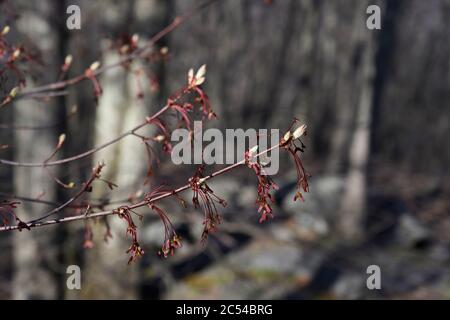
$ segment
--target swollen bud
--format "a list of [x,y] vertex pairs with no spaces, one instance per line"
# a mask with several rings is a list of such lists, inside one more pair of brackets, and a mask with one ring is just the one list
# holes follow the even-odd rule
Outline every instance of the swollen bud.
[[2,36],[4,36],[9,33],[10,29],[10,28],[7,24],[3,29],[1,33]]
[[191,67],[188,72],[188,85],[191,87],[199,86],[205,82],[206,69],[206,65],[204,64],[198,69],[194,77],[194,71]]
[[206,66],[204,63],[198,70],[195,76],[195,85],[198,86],[204,83],[205,79],[206,71]]
[[297,139],[304,135],[306,132],[307,127],[304,123],[303,125],[296,129],[293,134],[293,139]]
[[285,142],[289,140],[291,136],[291,132],[289,130],[288,133],[287,131],[283,137],[283,141]]
[[12,55],[14,60],[18,59],[21,53],[21,49],[19,48],[15,50]]
[[160,53],[163,55],[167,55],[169,51],[169,48],[166,46],[165,46],[160,49]]
[[190,68],[188,72],[188,83],[190,86],[193,82],[194,78],[194,72],[193,68]]
[[96,61],[92,63],[89,68],[92,72],[93,71],[97,70],[100,66],[101,65],[99,61]]
[[19,92],[19,87],[15,87],[10,91],[9,95],[11,98],[15,98]]
[[77,113],[78,109],[78,106],[77,105],[73,105],[70,110],[70,111],[69,115],[73,115]]
[[258,150],[258,145],[256,145],[249,150],[249,155],[253,156]]
[[138,45],[137,44],[139,40],[139,36],[136,32],[134,35],[133,33],[131,40],[134,45]]
[[155,137],[154,140],[154,141],[159,142],[163,142],[165,140],[165,136],[163,135],[159,135]]
[[66,56],[64,61],[64,65],[68,67],[69,66],[70,66],[73,60],[72,54],[71,56],[70,54]]
[[66,136],[64,133],[60,135],[59,138],[57,146],[57,148],[60,148],[63,144],[66,138]]

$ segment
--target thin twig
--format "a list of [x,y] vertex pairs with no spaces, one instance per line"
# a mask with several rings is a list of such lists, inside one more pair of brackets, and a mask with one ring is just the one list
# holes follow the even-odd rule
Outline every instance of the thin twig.
[[[145,45],[124,57],[113,63],[99,68],[92,73],[95,77],[107,71],[123,65],[137,58],[144,57],[148,52],[157,42],[177,28],[192,17],[219,0],[209,0],[192,8],[184,14],[175,18],[172,22],[152,37]],[[53,83],[28,89],[25,90],[20,93],[13,99],[11,101],[19,99],[28,98],[42,97],[42,93],[50,94],[52,92],[58,90],[62,90],[72,85],[79,83],[89,78],[84,74],[82,74],[66,80]]]
[[87,182],[85,182],[80,190],[66,202],[50,211],[39,218],[31,221],[27,223],[32,224],[45,219],[55,214],[60,212],[69,206],[73,203],[86,192],[88,191],[92,184],[99,176],[104,164],[99,164],[94,168],[92,173],[90,177]]
[[0,164],[11,166],[22,167],[44,167],[60,165],[68,163],[85,158],[117,142],[130,135],[149,124],[149,120],[155,119],[169,109],[169,105],[166,105],[151,117],[133,128],[127,131],[115,138],[107,142],[97,146],[89,150],[77,155],[62,159],[53,161],[35,163],[21,162],[13,161],[4,159],[0,159]]
[[[132,203],[133,196],[129,196],[131,197],[113,200],[109,199],[96,199],[92,202],[83,202],[73,203],[66,207],[70,208],[75,209],[85,208],[89,204],[93,208],[102,208],[106,206],[114,205],[128,202]],[[56,202],[42,199],[23,196],[12,194],[0,192],[0,199],[9,199],[40,204],[50,206],[58,207],[60,204]]]
[[[108,216],[116,213],[116,210],[109,210],[95,213],[76,215],[78,216],[67,217],[39,222],[33,223],[28,223],[25,225],[29,228],[33,228],[57,224],[89,219]],[[221,175],[238,167],[245,164],[246,160],[245,159],[241,161],[226,167],[215,172],[201,179],[204,181],[207,181],[217,176]],[[172,191],[162,194],[151,199],[150,200],[152,203],[175,195],[187,190],[191,188],[191,184],[189,183]],[[148,200],[143,200],[133,205],[129,206],[129,209],[133,210],[147,205],[149,204],[149,200]],[[279,142],[278,144],[267,149],[255,155],[256,158],[267,153],[281,146]],[[4,226],[0,228],[0,232],[5,231],[10,231],[17,230],[20,228],[17,226]],[[21,229],[22,229],[26,226],[22,226]]]

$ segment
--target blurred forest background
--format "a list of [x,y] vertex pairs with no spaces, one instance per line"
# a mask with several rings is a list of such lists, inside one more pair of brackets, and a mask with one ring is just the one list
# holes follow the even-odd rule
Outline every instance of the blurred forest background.
[[[255,204],[255,177],[243,169],[213,180],[210,186],[230,204],[222,210],[224,222],[204,246],[199,242],[202,224],[201,214],[193,209],[182,210],[170,202],[164,204],[184,240],[183,248],[169,259],[160,259],[156,253],[163,238],[162,224],[147,211],[138,235],[146,253],[142,260],[127,266],[129,239],[125,238],[125,224],[117,218],[110,219],[114,237],[107,243],[103,242],[104,225],[94,225],[95,247],[83,250],[84,222],[0,234],[0,299],[53,299],[214,298],[261,299],[450,298],[450,191],[448,138],[450,134],[450,0],[220,0],[159,41],[155,50],[166,46],[169,50],[167,62],[157,61],[149,68],[157,76],[159,87],[144,81],[145,99],[136,99],[136,77],[121,68],[110,70],[99,78],[105,92],[96,105],[89,80],[70,88],[68,94],[45,102],[23,99],[0,109],[0,143],[11,147],[0,151],[0,158],[39,163],[51,153],[61,132],[68,136],[59,157],[73,156],[120,134],[163,106],[169,94],[185,83],[187,69],[207,63],[208,69],[205,89],[219,118],[208,125],[219,128],[287,128],[294,116],[309,124],[304,164],[312,176],[310,190],[305,203],[292,203],[295,167],[286,156],[275,179],[281,187],[276,195],[275,220],[259,225]],[[142,43],[199,1],[190,0],[70,1],[64,0],[2,1],[0,25],[11,24],[11,34],[26,46],[40,51],[43,62],[26,81],[29,87],[55,82],[67,54],[73,54],[70,76],[81,74],[96,59],[107,65],[119,59],[113,43],[123,35],[138,33]],[[86,181],[95,162],[106,160],[105,176],[120,186],[113,193],[102,186],[93,190],[92,198],[122,199],[141,189],[146,169],[145,151],[139,140],[129,137],[93,156],[51,169],[61,179],[78,183]],[[59,187],[42,168],[16,168],[0,165],[0,191],[4,199],[10,194],[62,203],[74,192]],[[171,165],[169,161],[159,167],[155,180],[179,186],[194,172],[192,167]],[[17,212],[24,221],[37,217],[50,206],[22,200]],[[78,264],[82,271],[82,290],[66,290],[66,266]],[[74,3],[81,7],[82,30],[66,30],[66,7]],[[366,268],[373,264],[381,266],[382,290],[366,289]],[[373,3],[382,8],[382,30],[368,30],[366,8]],[[10,22],[5,10],[12,10],[20,16]],[[78,107],[76,114],[68,117],[74,105]]]

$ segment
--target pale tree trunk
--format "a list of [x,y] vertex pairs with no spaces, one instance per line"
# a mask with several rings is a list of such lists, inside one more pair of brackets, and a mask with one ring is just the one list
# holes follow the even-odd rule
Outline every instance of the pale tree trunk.
[[[12,293],[13,299],[49,299],[56,298],[58,292],[57,288],[60,284],[56,280],[56,275],[60,273],[62,266],[58,264],[57,257],[58,243],[55,239],[57,227],[38,230],[15,232],[13,236],[14,252],[13,251],[14,271]],[[38,2],[27,2],[21,10],[21,17],[18,23],[19,31],[26,34],[42,52],[43,58],[46,63],[39,83],[47,83],[55,80],[54,76],[58,74],[58,54],[57,50],[58,38],[50,21],[54,13],[51,1],[40,1]],[[18,131],[15,135],[14,147],[16,161],[43,162],[52,152],[57,143],[58,133],[50,129],[40,131],[39,133]],[[36,197],[42,194],[48,200],[56,201],[56,184],[42,168],[21,168],[14,171],[14,190],[16,194],[32,197]],[[20,100],[13,107],[15,120],[21,123],[32,125],[54,123],[58,121],[57,109],[65,106],[58,106],[53,99],[42,104],[32,100]],[[30,203],[23,203],[16,212],[22,220],[27,221],[37,218],[44,209],[40,206]],[[29,78],[27,85],[31,86],[39,84]],[[58,169],[52,169],[56,175]]]
[[[367,42],[371,35],[369,30],[366,28],[365,11],[368,5],[367,1],[349,2],[344,2],[334,3],[335,9],[338,13],[337,17],[335,35],[338,49],[338,54],[336,58],[337,75],[336,80],[335,121],[331,141],[330,152],[327,171],[331,173],[342,173],[345,169],[348,162],[349,149],[354,122],[354,116],[361,104],[360,98],[361,92],[359,81],[366,62],[365,55],[369,49],[367,46]],[[349,11],[351,12],[350,17],[346,17]],[[352,11],[351,7],[356,7]]]
[[[127,265],[128,257],[126,252],[131,243],[130,239],[125,237],[126,224],[117,217],[109,217],[109,223],[113,237],[107,243],[102,240],[106,228],[100,224],[94,226],[95,246],[86,253],[86,270],[82,298],[127,299],[138,298],[139,262]],[[139,78],[146,97],[142,100],[138,99],[137,79],[133,72],[127,73],[120,67],[107,73],[100,78],[104,91],[98,107],[96,116],[95,145],[113,138],[139,123],[159,106],[158,97],[149,93],[150,84],[143,73]],[[117,184],[119,188],[112,193],[106,186],[100,186],[92,192],[94,197],[115,198],[126,198],[141,188],[145,180],[147,164],[147,157],[145,148],[140,139],[130,136],[96,155],[95,161],[105,161],[106,165],[102,177]],[[162,27],[165,16],[166,3],[162,1],[136,1],[131,9],[136,23],[134,29],[128,26],[130,32],[142,30],[139,34],[142,42],[146,41],[152,34]],[[103,59],[105,64],[111,63],[118,60],[119,56],[115,53],[107,53]],[[135,70],[142,66],[140,62],[136,61],[130,66],[130,70]],[[137,132],[145,136],[149,134],[149,129],[144,129]],[[138,228],[142,230],[141,224],[136,217]],[[122,22],[127,18],[123,17]]]
[[362,236],[364,216],[367,209],[367,173],[370,157],[372,129],[373,101],[373,84],[375,73],[375,55],[376,51],[375,38],[375,32],[366,29],[356,28],[358,32],[358,36],[364,43],[361,55],[361,70],[357,79],[357,84],[358,99],[356,107],[356,115],[354,129],[350,141],[348,159],[349,167],[346,179],[346,187],[342,199],[339,213],[338,228],[345,240],[358,241]]
[[[128,266],[126,253],[128,241],[125,237],[125,225],[116,217],[110,217],[110,221],[113,237],[105,244],[102,238],[105,231],[103,225],[94,225],[95,247],[86,251],[86,259],[83,298],[95,297],[108,299],[119,298],[135,298],[134,283],[136,265]],[[124,70],[119,68],[111,71],[100,78],[104,92],[99,104],[96,117],[96,144],[112,139],[127,128],[123,120],[131,107],[126,85],[127,76]],[[106,165],[101,177],[117,183],[120,145],[116,144],[94,156],[96,162],[105,161]],[[108,198],[115,193],[110,191],[106,185],[99,185],[94,189],[93,196],[97,198]],[[103,58],[105,65],[118,59],[118,55],[109,53]],[[126,140],[134,139],[129,136]]]

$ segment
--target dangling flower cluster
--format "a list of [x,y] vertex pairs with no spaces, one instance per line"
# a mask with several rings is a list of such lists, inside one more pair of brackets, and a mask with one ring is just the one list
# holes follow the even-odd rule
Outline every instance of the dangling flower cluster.
[[175,250],[182,247],[181,238],[176,232],[174,227],[167,214],[159,207],[154,203],[153,198],[172,192],[182,203],[184,205],[184,200],[180,198],[180,196],[170,190],[164,189],[163,186],[159,186],[146,195],[145,198],[148,207],[157,213],[163,224],[164,228],[164,241],[162,246],[158,253],[159,256],[166,258],[170,255],[174,256],[173,255]]
[[18,228],[20,232],[23,228],[24,229],[30,230],[29,226],[24,222],[15,214],[14,209],[16,209],[18,204],[20,204],[20,202],[11,201],[5,200],[4,200],[0,202],[0,220],[4,226],[6,226],[10,224],[10,220],[11,216],[18,224]]
[[115,212],[120,218],[126,221],[127,225],[126,235],[131,237],[132,243],[128,250],[125,252],[130,254],[130,257],[128,261],[128,264],[135,261],[139,258],[144,254],[144,250],[141,248],[137,239],[137,228],[134,222],[131,214],[133,213],[138,216],[141,221],[142,221],[143,216],[137,213],[126,206],[123,206],[116,209]]
[[94,247],[93,236],[92,228],[88,221],[86,221],[85,229],[84,234],[84,238],[83,247],[86,249],[90,249]]
[[[309,192],[309,185],[307,180],[310,175],[306,171],[301,160],[300,156],[304,151],[306,147],[300,139],[302,136],[306,135],[306,124],[299,127],[292,133],[289,131],[285,134],[280,143],[283,148],[289,152],[293,159],[296,167],[297,177],[297,191],[294,198],[294,202],[300,199],[304,202],[304,198],[302,192]],[[297,121],[295,119],[294,123]]]
[[261,164],[254,159],[255,154],[258,149],[256,145],[255,147],[245,152],[244,157],[245,163],[248,167],[252,169],[256,175],[258,180],[256,205],[258,205],[258,211],[261,215],[259,222],[261,223],[265,221],[270,218],[273,218],[273,210],[270,204],[274,202],[274,198],[270,191],[279,189],[276,184],[269,176],[265,174],[264,170]]
[[[204,65],[194,74],[193,68],[188,71],[188,84],[175,92],[168,98],[166,106],[175,112],[178,119],[178,128],[185,127],[193,136],[192,121],[192,114],[198,109],[202,115],[202,118],[212,119],[216,117],[213,111],[208,97],[200,86],[205,80],[206,70],[206,66]],[[155,125],[161,131],[154,137],[146,137],[133,132],[133,135],[137,136],[145,145],[148,157],[148,166],[146,183],[148,183],[148,179],[153,173],[151,165],[154,158],[159,163],[157,154],[148,142],[152,140],[161,144],[164,153],[170,154],[172,150],[172,144],[170,139],[171,133],[171,127],[159,117],[146,117],[147,124]],[[193,92],[195,95],[193,102],[189,100]]]
[[159,250],[158,255],[167,258],[169,254],[173,256],[175,249],[181,248],[181,239],[176,232],[173,225],[167,215],[162,209],[157,206],[152,202],[149,202],[148,205],[153,211],[157,213],[161,220],[164,226],[164,241],[160,251]]
[[[167,144],[171,142],[167,140],[166,136],[160,135],[153,138],[152,138],[135,133],[132,134],[139,138],[140,138],[142,143],[144,144],[147,156],[147,168],[146,177],[144,181],[143,185],[147,185],[150,181],[150,177],[154,176],[153,175],[153,162],[155,159],[158,166],[160,162],[160,161],[157,153],[150,143],[148,142],[151,140],[158,142],[163,138],[163,139],[167,141]],[[165,150],[168,148],[163,145],[163,150]],[[149,121],[150,123],[153,121]]]
[[212,189],[207,185],[203,176],[204,164],[198,168],[196,173],[193,177],[189,179],[190,186],[193,192],[193,196],[192,200],[195,208],[201,208],[204,214],[203,229],[201,240],[202,242],[206,241],[209,234],[215,232],[221,222],[221,216],[217,208],[216,204],[219,204],[224,207],[227,205],[225,201],[216,195],[214,193]]
[[217,117],[215,113],[212,110],[211,105],[209,99],[207,95],[201,87],[201,85],[205,82],[206,72],[206,65],[202,65],[197,71],[194,76],[194,69],[190,69],[188,73],[188,89],[194,91],[197,95],[195,100],[199,105],[202,112],[204,118],[206,118],[210,120]]
[[169,130],[165,122],[159,118],[147,118],[147,123],[155,125],[160,129],[161,133],[152,139],[156,142],[161,143],[162,143],[162,147],[163,151],[167,154],[170,154],[172,150],[172,145],[171,143]]
[[[194,75],[194,70],[190,69],[188,73],[188,84],[169,98],[167,104],[180,115],[180,119],[188,130],[192,132],[190,114],[196,110],[196,105],[202,114],[202,118],[210,120],[216,118],[216,114],[213,112],[211,104],[207,95],[201,87],[201,85],[205,82],[206,72],[206,65],[202,65]],[[194,93],[194,103],[180,101],[181,96]]]
[[104,242],[108,243],[109,239],[112,239],[113,237],[111,230],[111,226],[110,225],[107,217],[106,217],[102,220],[105,227],[105,232],[103,238]]

